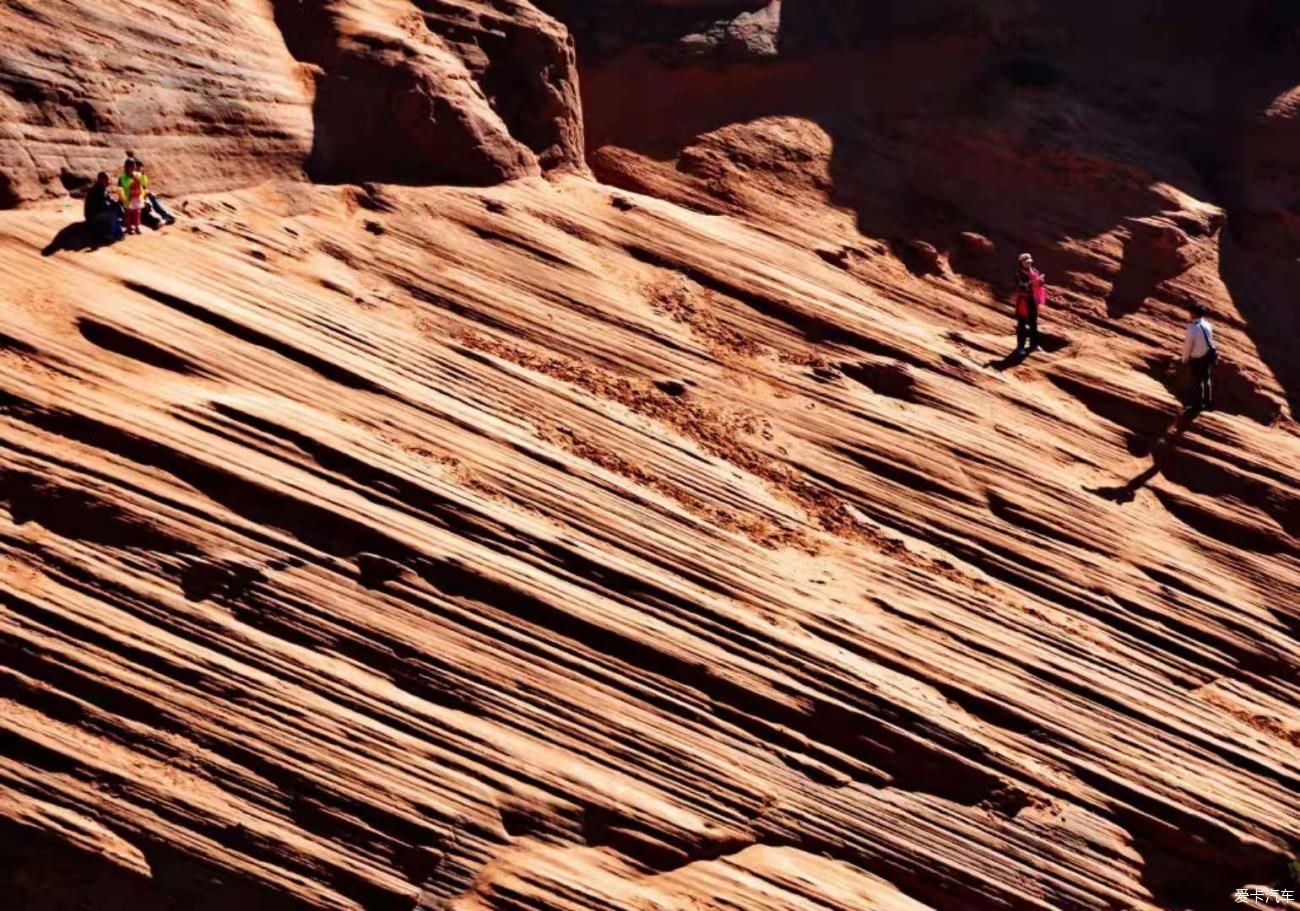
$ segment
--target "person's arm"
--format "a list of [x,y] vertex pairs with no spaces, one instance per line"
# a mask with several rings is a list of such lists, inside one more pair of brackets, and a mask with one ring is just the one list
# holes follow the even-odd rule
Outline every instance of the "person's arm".
[[1194,342],[1196,329],[1196,323],[1189,325],[1185,334],[1185,339],[1183,349],[1182,359],[1185,363],[1190,360]]

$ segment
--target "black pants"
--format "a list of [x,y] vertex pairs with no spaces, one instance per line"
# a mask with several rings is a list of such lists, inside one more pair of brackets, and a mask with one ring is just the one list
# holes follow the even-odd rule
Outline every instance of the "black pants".
[[1017,348],[1022,350],[1038,348],[1038,309],[1036,305],[1031,304],[1028,309],[1028,315],[1017,315]]
[[1195,408],[1206,409],[1211,408],[1213,403],[1213,371],[1216,358],[1210,355],[1194,358],[1189,361],[1194,387],[1191,406]]
[[89,240],[95,243],[109,243],[119,238],[121,230],[122,218],[122,211],[120,206],[115,206],[95,214],[85,222]]

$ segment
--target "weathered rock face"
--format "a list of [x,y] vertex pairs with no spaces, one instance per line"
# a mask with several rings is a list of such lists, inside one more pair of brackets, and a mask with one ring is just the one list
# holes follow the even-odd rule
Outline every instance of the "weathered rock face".
[[314,144],[307,168],[311,177],[328,182],[491,183],[557,168],[577,169],[582,166],[582,136],[572,44],[565,30],[524,1],[486,4],[424,0],[344,0],[306,5],[296,0],[275,0],[275,16],[294,56],[317,67]]
[[[177,199],[178,226],[95,251],[57,249],[75,202],[0,212],[0,790],[0,895],[25,911],[647,911],[1102,911],[1213,911],[1247,886],[1300,892],[1294,865],[1300,841],[1300,452],[1294,287],[1295,80],[1285,64],[1290,21],[1278,5],[975,3],[545,3],[578,30],[591,163],[612,186],[572,173],[582,137],[566,36],[524,3],[381,0],[249,3],[245,11],[153,3],[141,20],[198,36],[170,51],[199,73],[191,110],[283,86],[285,104],[230,108],[227,136],[178,119],[192,163],[207,143],[228,143],[249,187]],[[1210,302],[1223,359],[1215,412],[1180,417],[1182,304]],[[1004,293],[1016,251],[1032,249],[1050,276],[1043,351],[1016,361]],[[0,16],[72,46],[51,22],[99,21],[78,5],[9,4]],[[77,63],[60,50],[42,102],[17,109],[27,125],[63,117],[57,92]],[[81,125],[48,134],[50,155],[123,143]],[[511,182],[489,188],[312,185],[317,180]],[[259,144],[278,117],[304,124],[283,146]]]
[[0,71],[0,207],[85,189],[98,170],[115,171],[127,147],[147,158],[155,182],[172,194],[243,186],[268,178],[307,174],[326,182],[489,183],[545,171],[582,169],[582,132],[571,43],[565,30],[526,2],[450,3],[437,0],[278,0],[214,4],[161,0],[142,10],[121,3],[85,4],[57,0],[36,5],[9,3],[0,12],[7,45]]
[[[1300,403],[1291,347],[1296,307],[1282,298],[1294,280],[1293,170],[1300,161],[1291,132],[1293,108],[1287,94],[1297,77],[1290,49],[1300,46],[1300,21],[1280,5],[1233,2],[1170,17],[1152,3],[1071,4],[952,2],[886,5],[784,2],[777,14],[776,56],[721,66],[659,53],[663,39],[585,58],[583,77],[590,160],[600,179],[708,211],[767,221],[813,237],[849,269],[864,236],[891,251],[900,265],[918,277],[951,271],[1005,299],[1015,252],[1033,250],[1063,303],[1102,300],[1102,308],[1071,307],[1072,316],[1114,325],[1116,320],[1151,340],[1191,302],[1243,300],[1252,337],[1270,371],[1249,378],[1264,395]],[[962,237],[973,232],[989,241],[978,255]]]
[[650,47],[661,60],[729,62],[769,58],[776,55],[782,0],[631,0],[625,3],[604,3],[591,0],[538,0],[538,5],[567,24],[578,41],[585,59],[595,60],[637,47]]
[[100,169],[116,173],[128,147],[149,159],[150,169],[176,193],[242,186],[267,178],[299,175],[311,145],[312,126],[309,84],[288,53],[265,4],[257,0],[215,4],[159,0],[143,6],[113,2],[89,3],[66,0],[37,0],[0,5],[0,33],[5,36],[0,62],[0,207],[85,189]]

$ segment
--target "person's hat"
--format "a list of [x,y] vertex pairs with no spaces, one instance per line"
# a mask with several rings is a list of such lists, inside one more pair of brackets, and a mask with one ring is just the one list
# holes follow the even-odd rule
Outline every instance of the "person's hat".
[[1207,309],[1205,305],[1201,303],[1196,303],[1191,306],[1191,313],[1196,316],[1203,316],[1207,313]]
[[1032,261],[1032,257],[1031,254],[1026,252],[1019,255],[1018,259],[1021,263]]

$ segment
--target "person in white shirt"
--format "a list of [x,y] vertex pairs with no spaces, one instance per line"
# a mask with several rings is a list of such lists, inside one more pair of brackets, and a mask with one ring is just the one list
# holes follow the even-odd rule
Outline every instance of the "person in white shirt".
[[1188,412],[1196,412],[1212,409],[1213,371],[1218,355],[1214,340],[1213,328],[1205,317],[1206,309],[1201,303],[1192,307],[1193,320],[1187,327],[1183,349],[1183,361],[1189,365],[1196,388],[1194,399],[1187,407]]

